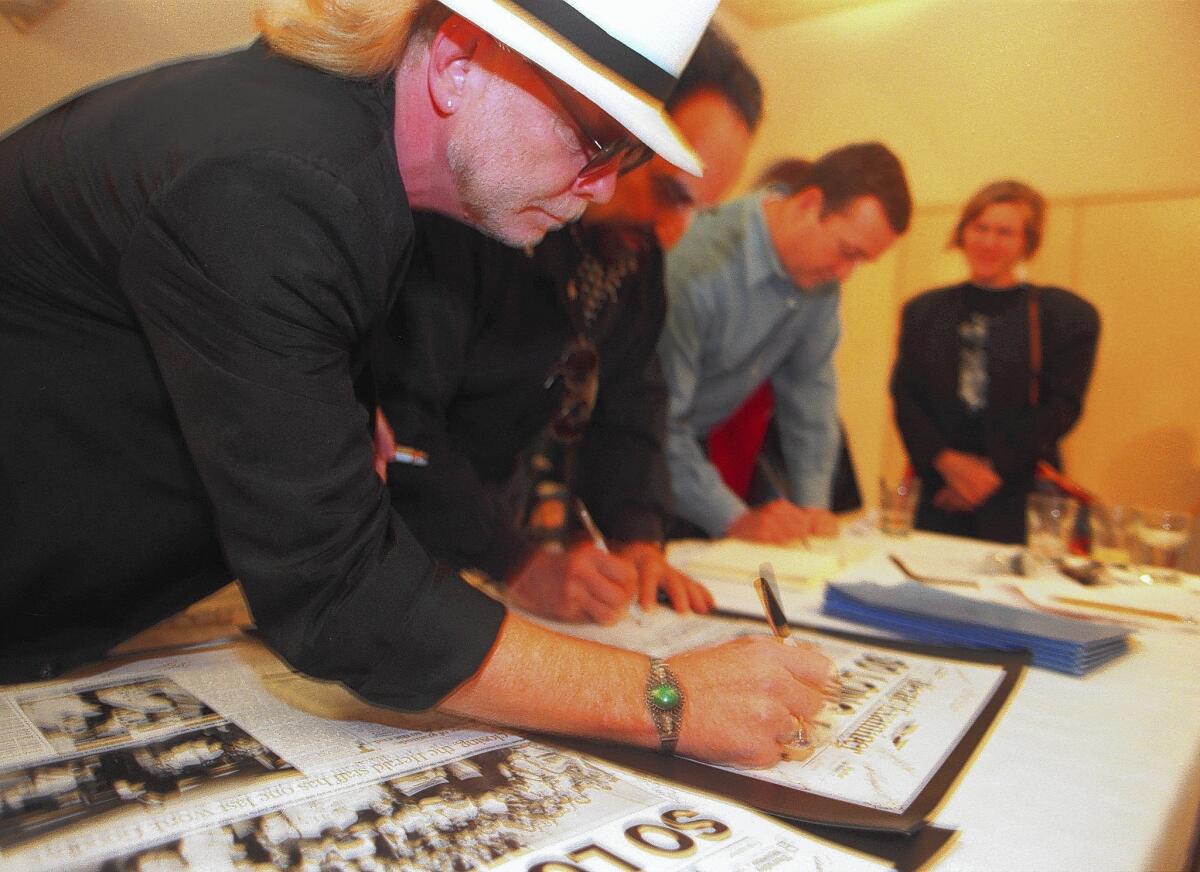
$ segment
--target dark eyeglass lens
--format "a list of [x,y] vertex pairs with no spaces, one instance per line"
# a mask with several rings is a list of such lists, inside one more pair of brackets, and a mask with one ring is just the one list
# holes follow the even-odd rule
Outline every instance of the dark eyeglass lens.
[[647,146],[639,141],[634,141],[633,145],[628,149],[622,160],[619,170],[621,174],[627,173],[641,166],[650,160],[653,155],[653,151]]
[[620,135],[604,145],[597,140],[577,109],[578,104],[586,99],[578,95],[553,75],[534,64],[529,67],[545,82],[585,139],[585,147],[589,144],[597,149],[577,175],[587,178],[608,171],[614,162],[618,162],[618,173],[622,174],[632,170],[649,160],[653,152],[637,139],[628,135]]
[[642,165],[652,156],[651,150],[639,141],[628,137],[622,137],[603,147],[587,161],[578,174],[580,178],[588,178],[608,172],[615,163],[619,174],[625,174]]

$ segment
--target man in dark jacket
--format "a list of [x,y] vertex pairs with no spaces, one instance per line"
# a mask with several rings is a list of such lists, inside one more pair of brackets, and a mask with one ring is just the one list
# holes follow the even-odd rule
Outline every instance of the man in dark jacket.
[[[658,157],[626,175],[610,202],[589,209],[582,223],[552,234],[528,256],[438,216],[418,216],[418,239],[407,292],[393,312],[374,364],[382,406],[400,443],[421,452],[388,467],[393,504],[431,554],[462,566],[480,568],[506,584],[510,602],[555,619],[612,622],[635,600],[651,608],[660,589],[677,610],[707,611],[713,601],[703,586],[667,565],[662,548],[670,506],[663,447],[665,390],[654,352],[665,314],[661,241],[673,242],[697,207],[714,206],[739,173],[761,115],[762,93],[756,77],[727,36],[710,26],[666,106],[706,164],[704,178],[691,177]],[[558,508],[552,527],[578,529],[573,497],[581,497],[612,549],[605,552],[586,537],[564,549],[537,546],[522,532],[540,479],[562,485],[541,505]],[[570,353],[591,356],[596,393],[569,434],[559,419],[578,396],[562,366]]]
[[[429,560],[396,516],[372,467],[370,380],[361,377],[366,341],[404,279],[412,236],[411,206],[452,214],[511,244],[530,244],[611,194],[618,170],[643,158],[645,144],[696,172],[700,164],[664,116],[662,102],[716,5],[680,12],[669,35],[645,35],[657,13],[624,14],[610,2],[567,16],[559,3],[518,15],[502,0],[450,0],[448,6],[395,4],[393,20],[379,21],[379,5],[305,4],[260,18],[265,41],[229,55],[165,67],[84,93],[0,140],[0,569],[0,673],[6,681],[48,676],[86,659],[237,576],[265,639],[300,670],[341,681],[373,702],[411,709],[433,706],[508,723],[655,744],[657,722],[643,700],[648,663],[637,654],[588,648],[520,621]],[[685,722],[680,748],[702,756],[767,762],[795,716],[812,716],[815,697],[793,678],[782,701],[740,698],[735,688],[823,668],[811,654],[778,654],[765,644],[761,662],[719,650],[671,663],[716,715]],[[772,714],[756,733],[734,715],[749,709]],[[525,678],[538,673],[557,690],[543,694]],[[661,50],[654,64],[630,46],[648,44]],[[561,688],[601,688],[573,700]],[[768,672],[762,681],[746,682],[745,670]]]

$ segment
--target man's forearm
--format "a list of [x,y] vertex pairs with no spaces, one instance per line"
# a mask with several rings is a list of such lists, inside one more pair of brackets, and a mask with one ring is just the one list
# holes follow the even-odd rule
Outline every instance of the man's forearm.
[[646,747],[657,747],[657,735],[642,698],[647,675],[647,656],[557,634],[510,613],[503,625],[487,661],[478,673],[441,702],[441,710],[514,727],[616,741]]
[[816,349],[798,349],[772,380],[776,396],[776,418],[794,501],[797,505],[824,508],[829,507],[840,442],[837,408],[837,383],[832,361],[837,335],[835,319],[825,324],[827,332]]
[[[661,743],[647,704],[648,656],[559,635],[509,614],[490,655],[476,675],[443,700],[441,709],[508,726],[570,735],[653,748]],[[740,766],[768,766],[780,760],[782,738],[795,731],[797,722],[815,719],[830,691],[830,662],[810,645],[786,646],[764,633],[674,655],[669,660],[676,687],[678,753],[691,757]]]
[[689,428],[676,427],[668,434],[667,457],[670,474],[674,513],[680,517],[699,526],[713,537],[722,536],[733,521],[747,510],[747,506],[723,481],[718,470],[704,454],[698,441]]
[[794,492],[796,505],[804,507],[821,508],[829,508],[831,503],[832,486],[835,470],[835,463],[818,469],[810,468],[798,470],[797,474],[793,476],[792,485]]
[[796,426],[783,428],[785,436],[784,453],[794,502],[800,506],[828,508],[831,501],[832,483],[835,475],[840,439],[838,428],[821,421],[817,426],[811,422]]

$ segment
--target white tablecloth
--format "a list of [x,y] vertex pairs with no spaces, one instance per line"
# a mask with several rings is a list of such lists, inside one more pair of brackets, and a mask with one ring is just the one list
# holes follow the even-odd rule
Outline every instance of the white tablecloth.
[[[958,829],[961,834],[932,866],[938,870],[1041,870],[1093,872],[1184,869],[1200,818],[1200,633],[1152,619],[1140,623],[1162,627],[1138,629],[1132,652],[1082,679],[1032,667],[933,823]],[[1019,585],[1036,598],[1055,593],[1085,597],[1091,590],[1054,574],[1032,579],[998,575],[988,558],[1005,547],[920,533],[899,540],[866,533],[860,528],[857,536],[838,544],[847,558],[838,579],[899,582],[903,577],[886,556],[898,552],[918,573],[976,579],[982,585],[979,593],[957,587],[944,590],[1012,602],[1010,585]],[[820,615],[823,584],[784,588],[785,606],[792,621],[861,631],[863,627]],[[1200,581],[1190,577],[1182,588],[1142,590],[1135,595],[1145,608],[1176,612],[1194,599],[1193,614],[1200,612]],[[713,579],[709,583],[721,609],[758,615],[760,606],[749,582],[752,566],[745,582]]]

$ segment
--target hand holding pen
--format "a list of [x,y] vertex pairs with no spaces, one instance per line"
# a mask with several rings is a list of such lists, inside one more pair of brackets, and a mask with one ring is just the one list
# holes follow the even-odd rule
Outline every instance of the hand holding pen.
[[831,661],[815,647],[804,642],[798,644],[784,643],[781,639],[760,633],[744,636],[720,645],[697,648],[674,655],[670,661],[688,698],[679,748],[681,754],[730,760],[733,765],[752,768],[777,766],[792,755],[796,729],[801,723],[810,724],[819,719],[826,703]]
[[[712,595],[703,585],[671,566],[658,544],[647,542],[628,542],[619,549],[619,556],[629,561],[637,570],[637,578],[631,596],[636,594],[638,602],[643,609],[651,610],[660,602],[669,603],[676,611],[702,614],[711,611],[715,604]],[[606,553],[611,549],[582,500],[577,497],[574,502],[576,512],[594,547]]]
[[[783,610],[780,596],[772,565],[764,562],[760,567],[758,576],[755,581],[755,587],[763,607],[767,622],[775,636],[783,643],[790,642],[790,628]],[[817,732],[826,733],[831,728],[827,722],[815,719],[808,723],[798,718],[795,722],[796,730],[786,739],[781,755],[784,760],[801,761],[808,759],[822,745],[826,743]],[[827,702],[837,702],[836,677],[832,676],[821,691]]]
[[637,588],[637,572],[629,562],[610,553],[604,538],[584,506],[577,500],[570,504],[589,533],[590,542],[577,542],[562,550],[535,549],[528,561],[507,579],[508,602],[532,613],[567,622],[591,621],[609,625],[624,617]]
[[609,549],[606,540],[594,521],[590,513],[581,499],[576,497],[574,501],[575,508],[580,521],[592,542],[593,546],[602,552],[609,553]]

